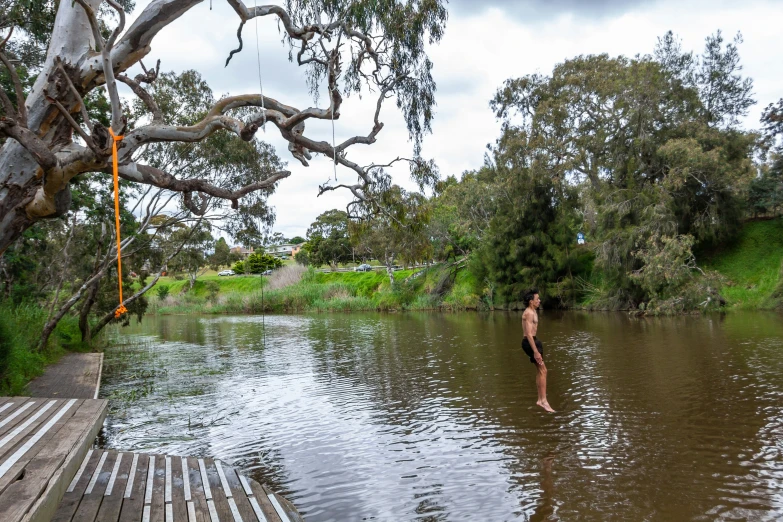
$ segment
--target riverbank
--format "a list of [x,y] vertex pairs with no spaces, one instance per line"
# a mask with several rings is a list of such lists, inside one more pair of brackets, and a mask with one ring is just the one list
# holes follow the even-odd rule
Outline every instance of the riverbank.
[[284,313],[310,311],[388,311],[442,309],[462,310],[479,308],[479,298],[471,292],[472,283],[470,273],[446,265],[423,269],[401,270],[394,272],[394,286],[385,272],[344,272],[322,273],[295,266],[284,267],[269,277],[253,276],[205,277],[197,281],[191,290],[188,281],[175,281],[168,283],[165,297],[151,296],[148,313],[159,314],[183,314],[187,313],[230,314]]
[[69,352],[90,350],[81,344],[77,317],[66,317],[60,322],[51,336],[47,347],[40,350],[36,349],[40,340],[41,332],[47,320],[47,311],[40,307],[30,304],[14,306],[10,303],[5,303],[0,308],[0,396],[15,396],[21,394],[28,383],[34,378],[43,374],[45,368]]
[[[443,263],[427,269],[395,271],[393,287],[385,272],[344,272],[322,273],[295,266],[285,267],[268,278],[259,276],[201,277],[190,290],[188,280],[166,281],[158,284],[168,287],[164,299],[151,295],[149,314],[250,314],[267,313],[430,310],[467,310],[518,309],[519,303],[493,303],[485,284],[476,280],[467,262],[453,264]],[[698,254],[698,262],[703,268],[721,273],[724,283],[719,293],[725,301],[724,310],[768,310],[782,307],[783,294],[783,219],[747,222],[734,242]]]

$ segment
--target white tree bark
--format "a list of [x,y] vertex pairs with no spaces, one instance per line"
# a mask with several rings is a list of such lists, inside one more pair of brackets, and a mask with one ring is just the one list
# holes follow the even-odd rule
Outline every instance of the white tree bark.
[[[0,135],[7,138],[0,151],[0,254],[37,220],[64,215],[70,207],[69,181],[82,172],[111,171],[111,137],[107,129],[97,123],[87,122],[81,128],[70,114],[84,112],[82,98],[94,88],[107,88],[112,109],[112,129],[116,135],[123,131],[124,121],[114,78],[129,84],[151,110],[152,121],[127,133],[117,147],[122,178],[182,193],[185,205],[196,213],[198,207],[192,204],[192,192],[231,200],[235,208],[239,198],[253,191],[264,189],[291,174],[283,170],[247,186],[230,190],[199,179],[180,180],[164,171],[134,162],[134,154],[142,147],[155,142],[197,142],[218,131],[231,132],[245,140],[251,140],[264,121],[276,126],[294,157],[306,165],[312,153],[321,153],[355,172],[357,184],[319,187],[320,193],[338,188],[348,188],[359,201],[371,197],[367,188],[374,182],[369,167],[362,167],[346,158],[346,149],[357,144],[372,145],[384,124],[378,120],[383,101],[393,95],[400,83],[418,73],[402,69],[391,59],[387,41],[362,33],[338,20],[297,27],[284,9],[277,6],[246,7],[241,0],[228,0],[243,24],[256,16],[275,16],[299,51],[296,56],[299,65],[320,67],[327,78],[330,103],[327,109],[312,107],[301,110],[261,94],[230,97],[218,102],[201,123],[188,127],[166,125],[142,85],[143,74],[132,80],[123,73],[151,52],[155,35],[202,0],[153,0],[123,34],[124,15],[113,0],[107,0],[112,8],[119,10],[121,23],[104,42],[94,18],[102,0],[60,1],[45,64],[25,102],[26,110],[10,111],[8,97],[2,98],[8,114],[0,119]],[[337,145],[311,139],[304,134],[307,119],[339,119],[342,100],[338,80],[345,59],[379,95],[369,134],[352,137]],[[257,107],[255,113],[243,119],[231,114],[234,108]],[[75,130],[87,147],[73,142]],[[370,71],[361,69],[368,63]]]

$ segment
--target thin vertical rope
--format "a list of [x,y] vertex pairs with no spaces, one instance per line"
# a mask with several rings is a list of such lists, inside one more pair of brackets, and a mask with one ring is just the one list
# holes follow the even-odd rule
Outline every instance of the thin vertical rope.
[[261,71],[260,52],[260,48],[258,34],[258,21],[257,4],[257,0],[254,0],[254,6],[255,32],[257,52],[257,64],[259,84],[261,97],[262,111],[262,129],[265,131],[266,116],[265,111],[265,102],[263,93],[263,89]]
[[117,142],[122,140],[124,136],[120,135],[115,135],[112,128],[110,126],[109,131],[112,138],[112,160],[113,172],[114,194],[116,237],[118,282],[119,298],[119,305],[115,311],[115,318],[119,318],[123,314],[128,311],[124,305],[122,283],[121,250],[120,223],[119,194],[118,171],[118,161]]
[[331,117],[332,135],[333,157],[333,165],[335,182],[337,182],[337,178],[336,167],[337,163],[336,154],[337,154],[335,144],[335,136],[334,113],[334,99],[330,91],[330,109]]

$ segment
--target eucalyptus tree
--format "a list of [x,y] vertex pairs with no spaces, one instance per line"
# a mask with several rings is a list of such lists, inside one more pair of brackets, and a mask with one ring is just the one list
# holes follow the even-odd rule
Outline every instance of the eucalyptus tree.
[[[411,173],[422,182],[430,179],[431,169],[417,156],[422,135],[430,130],[435,87],[424,45],[438,42],[443,34],[447,13],[442,0],[416,0],[402,3],[395,0],[287,0],[284,7],[274,5],[248,6],[241,0],[228,0],[238,17],[240,46],[242,29],[248,20],[269,16],[278,19],[292,58],[307,71],[308,83],[313,90],[326,79],[329,107],[296,108],[280,97],[260,93],[229,96],[216,101],[198,122],[183,126],[168,121],[148,88],[158,79],[159,67],[145,68],[140,60],[154,53],[157,35],[202,0],[154,0],[144,7],[130,27],[126,27],[124,7],[113,0],[106,0],[117,22],[106,26],[99,14],[108,7],[100,0],[79,0],[46,5],[57,12],[46,42],[46,55],[33,85],[27,89],[18,66],[20,43],[32,33],[29,27],[3,19],[0,58],[10,77],[0,92],[0,134],[4,139],[0,153],[0,254],[38,220],[66,215],[72,202],[71,182],[81,174],[89,172],[111,173],[113,135],[125,137],[117,143],[120,178],[131,183],[156,187],[181,194],[181,204],[193,214],[205,213],[205,201],[213,197],[229,201],[235,209],[247,195],[270,187],[291,174],[283,169],[269,173],[262,179],[214,180],[209,174],[184,180],[139,158],[145,148],[163,143],[199,142],[218,132],[231,133],[248,142],[263,125],[274,127],[289,144],[289,152],[305,166],[314,154],[322,154],[356,174],[356,183],[319,186],[319,192],[347,188],[359,202],[373,201],[388,182],[374,165],[364,167],[348,159],[347,152],[353,145],[372,145],[383,128],[379,113],[385,101],[394,97],[414,142]],[[311,138],[306,131],[307,121],[340,119],[343,97],[362,92],[377,96],[376,108],[368,122],[368,133],[354,136],[334,145]],[[148,111],[148,118],[131,126],[120,100],[116,82],[127,84]],[[102,87],[107,92],[111,116],[110,126],[93,119],[85,108],[89,97]],[[133,75],[129,70],[138,64],[142,70]]]
[[431,213],[431,207],[426,197],[417,192],[409,192],[396,185],[394,185],[382,195],[382,203],[388,212],[374,214],[371,208],[366,209],[365,219],[355,221],[350,224],[351,241],[355,244],[359,253],[377,259],[385,266],[390,285],[395,286],[393,273],[395,262],[411,263],[431,258],[433,253],[431,237],[429,233],[429,225]]
[[[647,271],[647,279],[630,276],[642,273],[649,262],[690,266],[691,247],[703,246],[730,238],[736,231],[743,212],[743,193],[754,174],[752,156],[757,135],[737,129],[737,122],[754,102],[751,79],[742,76],[737,47],[741,38],[727,44],[719,32],[706,39],[703,54],[684,53],[671,32],[661,39],[654,55],[630,57],[601,55],[579,56],[556,65],[550,76],[535,74],[508,80],[490,103],[502,123],[497,170],[550,177],[552,193],[564,195],[573,189],[578,189],[581,223],[572,223],[593,236],[597,267],[603,271],[603,283],[609,285],[614,306],[633,306],[658,294],[679,292],[685,278],[670,278],[667,284],[652,284],[648,279],[668,272]],[[540,258],[517,255],[517,266],[534,266]],[[497,274],[507,282],[516,281],[520,271]],[[526,201],[535,190],[516,195]],[[652,256],[663,251],[670,257]],[[553,224],[558,213],[550,214]]]

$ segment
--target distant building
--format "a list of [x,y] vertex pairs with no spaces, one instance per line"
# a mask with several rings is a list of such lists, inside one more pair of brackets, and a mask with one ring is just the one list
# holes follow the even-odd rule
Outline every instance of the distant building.
[[230,249],[230,252],[235,254],[239,254],[244,258],[248,257],[250,254],[254,253],[254,248],[252,247],[248,249],[240,246],[235,246]]
[[283,244],[279,245],[273,245],[266,247],[265,252],[276,257],[291,257],[300,250],[302,245],[288,244]]

